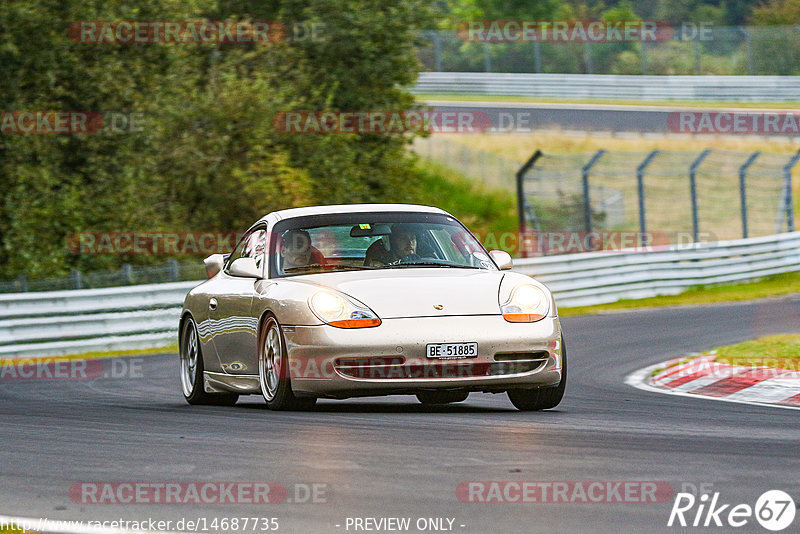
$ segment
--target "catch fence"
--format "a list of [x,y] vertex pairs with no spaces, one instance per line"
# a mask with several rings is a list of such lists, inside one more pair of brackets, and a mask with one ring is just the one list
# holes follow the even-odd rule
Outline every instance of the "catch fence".
[[553,155],[536,151],[516,174],[520,230],[538,232],[636,232],[638,246],[650,244],[667,244],[716,241],[769,235],[795,231],[792,186],[792,171],[800,158],[800,154],[786,155],[758,152],[738,152],[706,149],[690,152],[658,150],[643,152],[599,151],[587,154]]

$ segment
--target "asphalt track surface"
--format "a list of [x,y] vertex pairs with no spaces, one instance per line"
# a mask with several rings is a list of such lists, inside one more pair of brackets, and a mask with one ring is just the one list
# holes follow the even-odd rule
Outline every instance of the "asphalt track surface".
[[[321,402],[309,413],[268,412],[260,398],[248,397],[232,408],[188,406],[181,397],[176,355],[145,357],[140,378],[81,380],[6,380],[0,383],[0,514],[57,519],[98,519],[278,517],[281,532],[346,532],[347,517],[412,517],[453,517],[453,532],[678,532],[702,530],[666,527],[672,503],[483,504],[459,502],[455,489],[461,481],[511,480],[532,481],[650,480],[667,482],[678,492],[683,484],[712,484],[722,503],[754,503],[768,489],[783,489],[800,502],[800,428],[797,411],[653,394],[623,384],[624,376],[640,367],[686,353],[769,334],[800,331],[800,296],[710,307],[675,308],[564,319],[570,367],[566,398],[556,410],[526,413],[515,411],[505,395],[472,394],[463,404],[434,409],[422,407],[410,396]],[[71,484],[87,481],[276,481],[291,489],[295,483],[328,483],[327,503],[251,505],[86,505],[73,503],[68,494]],[[766,532],[753,519],[737,532]],[[799,516],[787,532],[798,532]]]
[[[700,113],[708,112],[712,114],[727,113],[753,114],[774,113],[782,114],[784,110],[744,108],[712,108],[652,106],[643,105],[551,103],[494,102],[428,100],[424,102],[439,112],[476,112],[485,113],[493,131],[504,133],[525,133],[533,131],[558,129],[578,131],[624,132],[644,134],[690,134],[679,130],[678,112],[691,112],[697,117],[690,124],[700,124]],[[787,135],[768,131],[753,134],[762,136]],[[723,135],[738,135],[728,130],[719,133]]]

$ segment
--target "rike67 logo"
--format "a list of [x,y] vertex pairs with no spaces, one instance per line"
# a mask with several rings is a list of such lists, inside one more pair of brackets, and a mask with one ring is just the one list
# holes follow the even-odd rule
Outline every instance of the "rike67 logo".
[[719,502],[720,492],[715,492],[710,496],[706,493],[697,498],[691,493],[677,493],[672,508],[667,525],[671,526],[692,527],[708,527],[712,526],[737,528],[750,524],[753,518],[765,529],[776,532],[784,530],[793,523],[796,512],[795,503],[791,496],[782,490],[769,490],[762,494],[756,501],[754,506],[744,503],[733,505]]

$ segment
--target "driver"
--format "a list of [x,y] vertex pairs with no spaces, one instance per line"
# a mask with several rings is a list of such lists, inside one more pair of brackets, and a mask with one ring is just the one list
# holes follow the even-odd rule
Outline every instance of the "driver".
[[381,239],[369,246],[365,256],[365,265],[370,266],[381,266],[398,261],[402,259],[417,255],[417,235],[410,227],[403,225],[395,224],[389,236],[389,251],[384,247]]

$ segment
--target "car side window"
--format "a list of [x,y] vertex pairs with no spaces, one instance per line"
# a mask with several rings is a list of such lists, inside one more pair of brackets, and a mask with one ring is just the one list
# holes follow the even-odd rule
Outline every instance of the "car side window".
[[224,270],[227,274],[232,263],[237,259],[244,257],[243,252],[248,239],[251,234],[246,234],[239,242],[236,246],[233,251],[228,257],[224,266]]
[[262,227],[244,235],[228,258],[224,267],[226,274],[229,270],[230,266],[236,259],[243,258],[254,258],[258,267],[261,268],[264,264],[265,259],[266,235],[266,230]]
[[246,241],[245,249],[244,251],[245,257],[251,257],[255,259],[256,264],[259,269],[263,268],[266,255],[266,231],[263,227],[254,231]]

